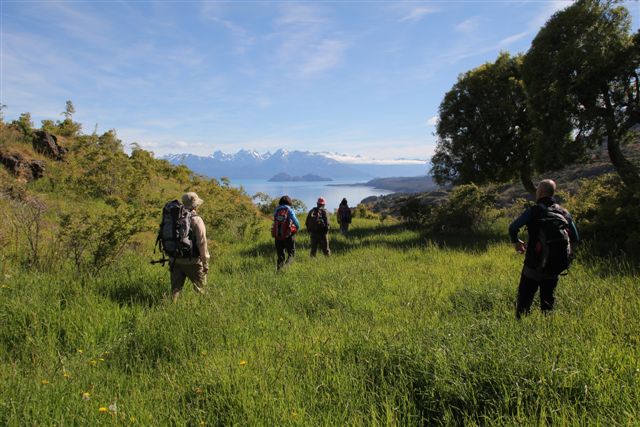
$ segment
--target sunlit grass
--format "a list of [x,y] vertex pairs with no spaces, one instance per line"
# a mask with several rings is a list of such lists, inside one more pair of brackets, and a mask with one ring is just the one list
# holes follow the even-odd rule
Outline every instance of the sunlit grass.
[[332,257],[310,258],[308,237],[300,235],[296,261],[282,273],[275,273],[275,252],[266,231],[258,240],[218,248],[212,263],[207,294],[202,298],[187,287],[177,305],[170,303],[168,270],[147,264],[152,254],[130,255],[118,267],[91,278],[8,270],[0,288],[0,423],[8,425],[98,425],[102,424],[179,425],[530,425],[639,424],[640,389],[640,288],[632,268],[579,263],[561,280],[557,293],[557,310],[549,317],[536,311],[519,323],[514,318],[514,298],[522,260],[512,249],[500,229],[469,236],[427,236],[395,224],[381,226],[377,221],[356,220],[350,237],[331,234]]

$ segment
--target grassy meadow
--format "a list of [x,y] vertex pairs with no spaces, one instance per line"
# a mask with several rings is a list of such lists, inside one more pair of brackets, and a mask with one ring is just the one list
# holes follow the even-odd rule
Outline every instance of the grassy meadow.
[[150,265],[152,240],[127,254],[117,265],[93,275],[78,276],[64,266],[50,273],[34,272],[4,264],[0,282],[0,425],[184,425],[188,426],[265,425],[329,425],[640,425],[640,289],[635,269],[618,260],[592,261],[584,255],[560,281],[555,313],[544,317],[536,306],[531,315],[519,322],[514,319],[514,300],[522,259],[507,241],[505,223],[472,235],[429,236],[393,223],[355,218],[349,238],[331,232],[332,257],[309,258],[309,238],[303,231],[299,237],[297,259],[284,273],[275,274],[275,253],[266,222],[258,239],[232,244],[216,244],[208,282],[208,294],[201,298],[187,285],[177,305],[170,302],[168,268]]

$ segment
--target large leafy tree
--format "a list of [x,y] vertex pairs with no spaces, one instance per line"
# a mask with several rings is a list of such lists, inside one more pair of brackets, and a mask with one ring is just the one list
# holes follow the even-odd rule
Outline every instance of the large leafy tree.
[[609,158],[625,184],[636,185],[640,182],[638,167],[625,158],[621,150],[621,144],[629,135],[630,129],[640,122],[640,89],[638,77],[638,68],[640,61],[639,36],[630,34],[630,20],[628,11],[613,0],[579,0],[572,5],[554,15],[537,34],[523,62],[523,75],[535,124],[540,131],[540,137],[536,142],[535,166],[541,170],[559,168],[580,158],[588,148],[596,146],[606,140]]
[[457,82],[445,96],[439,108],[439,122],[437,126],[438,143],[432,161],[431,173],[438,184],[450,182],[455,184],[497,182],[502,182],[520,177],[525,188],[530,192],[536,192],[531,179],[532,124],[528,116],[526,97],[521,77],[522,57],[501,53],[495,62],[487,63],[460,76]]

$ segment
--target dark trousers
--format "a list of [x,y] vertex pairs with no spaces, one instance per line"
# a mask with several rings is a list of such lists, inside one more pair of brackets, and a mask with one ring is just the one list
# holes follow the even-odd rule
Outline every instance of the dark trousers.
[[327,233],[311,233],[310,237],[311,243],[311,251],[310,256],[315,257],[319,246],[325,256],[330,255],[329,242]]
[[545,313],[550,312],[553,308],[555,300],[554,294],[558,281],[558,277],[537,280],[526,276],[523,271],[521,275],[518,291],[516,311],[516,318],[519,318],[523,315],[529,314],[532,303],[536,292],[540,288],[540,304],[541,310]]
[[346,235],[348,232],[349,227],[349,223],[340,223],[340,232],[344,235]]
[[[295,255],[295,238],[292,236],[288,238],[283,240],[275,240],[275,244],[277,255],[277,269],[280,270],[284,265],[292,262]],[[288,255],[286,261],[285,260],[285,255]]]

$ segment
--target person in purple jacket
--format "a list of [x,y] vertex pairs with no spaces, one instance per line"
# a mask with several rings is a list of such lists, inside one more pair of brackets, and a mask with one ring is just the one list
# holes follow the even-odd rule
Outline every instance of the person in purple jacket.
[[[536,193],[536,204],[526,210],[509,225],[509,235],[516,251],[521,254],[525,254],[525,258],[518,289],[516,309],[516,318],[529,313],[536,292],[540,288],[540,304],[542,312],[547,313],[553,309],[555,299],[554,292],[558,282],[559,272],[541,267],[541,258],[545,256],[541,253],[540,230],[542,226],[541,218],[550,218],[564,225],[569,242],[566,246],[568,262],[573,255],[573,244],[579,242],[579,235],[575,224],[569,212],[556,203],[553,197],[556,189],[556,183],[548,178],[539,183]],[[518,232],[523,226],[527,226],[528,240],[527,244],[518,238]],[[554,259],[548,262],[553,263]]]

